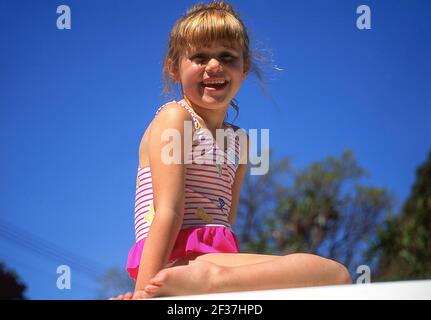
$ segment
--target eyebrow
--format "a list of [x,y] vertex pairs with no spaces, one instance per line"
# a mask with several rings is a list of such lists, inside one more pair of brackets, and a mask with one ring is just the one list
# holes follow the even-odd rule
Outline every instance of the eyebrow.
[[[194,58],[198,56],[207,56],[208,54],[205,50],[204,51],[200,51],[194,52],[191,56],[191,58]],[[219,55],[234,55],[234,56],[238,54],[237,52],[224,50],[216,54]]]

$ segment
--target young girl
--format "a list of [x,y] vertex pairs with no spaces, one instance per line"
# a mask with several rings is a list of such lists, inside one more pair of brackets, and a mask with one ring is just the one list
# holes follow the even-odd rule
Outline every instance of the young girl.
[[[119,296],[115,299],[147,298],[165,296],[296,287],[351,283],[350,277],[345,267],[334,261],[310,254],[294,254],[279,256],[240,253],[237,239],[231,228],[236,216],[242,181],[247,169],[248,139],[244,143],[232,137],[239,128],[224,121],[230,103],[237,109],[234,98],[253,66],[247,31],[238,14],[226,2],[213,2],[206,5],[196,5],[177,21],[170,34],[169,45],[163,69],[165,85],[172,85],[172,81],[181,85],[183,99],[165,104],[157,110],[156,115],[144,134],[140,146],[135,211],[136,242],[130,251],[127,264],[127,272],[136,282],[135,292]],[[180,151],[182,162],[168,163],[166,149],[173,141],[165,139],[166,132],[178,132],[179,141],[174,139],[174,150]],[[217,129],[227,130],[230,143],[224,148],[225,142],[215,139]],[[192,125],[193,141],[190,140],[186,124],[189,120]]]

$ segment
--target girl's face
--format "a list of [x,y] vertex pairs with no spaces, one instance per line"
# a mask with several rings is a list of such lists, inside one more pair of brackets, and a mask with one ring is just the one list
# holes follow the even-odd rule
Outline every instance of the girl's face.
[[220,44],[216,44],[211,47],[203,47],[192,50],[180,59],[178,74],[173,75],[175,81],[181,82],[184,95],[195,104],[201,107],[209,109],[226,109],[240,88],[242,82],[246,77],[249,70],[248,63],[244,61],[242,50],[239,48],[232,48]]

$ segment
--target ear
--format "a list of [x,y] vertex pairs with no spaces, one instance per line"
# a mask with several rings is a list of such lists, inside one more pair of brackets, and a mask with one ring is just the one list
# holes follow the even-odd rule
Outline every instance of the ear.
[[249,71],[250,73],[250,69],[251,65],[250,67],[251,62],[250,59],[246,59],[245,61],[244,59],[244,68],[242,78],[242,80],[245,80],[248,75]]
[[173,59],[169,59],[167,63],[168,65],[168,69],[169,75],[174,82],[180,82],[179,74],[177,68],[172,60]]

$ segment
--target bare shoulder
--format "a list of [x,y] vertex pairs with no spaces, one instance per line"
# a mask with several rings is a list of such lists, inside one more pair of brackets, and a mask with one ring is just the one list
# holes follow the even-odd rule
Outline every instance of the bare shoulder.
[[152,134],[152,132],[158,131],[159,132],[167,128],[175,128],[180,130],[183,128],[183,124],[185,120],[190,120],[192,119],[190,115],[187,110],[179,104],[174,102],[170,102],[163,107],[160,111],[152,120],[146,129],[141,139],[139,147],[139,163],[141,167],[149,166],[149,145]]
[[168,124],[171,126],[175,124],[175,127],[182,127],[185,120],[192,120],[190,113],[182,106],[175,102],[170,102],[164,106],[154,118],[149,127],[156,126],[162,126]]

